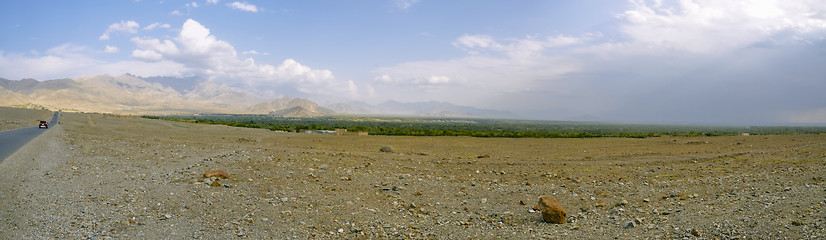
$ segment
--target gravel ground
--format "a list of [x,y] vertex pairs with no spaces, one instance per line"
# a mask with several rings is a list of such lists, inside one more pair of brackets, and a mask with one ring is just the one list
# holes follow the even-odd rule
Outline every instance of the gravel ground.
[[[258,129],[245,129],[103,115],[64,113],[59,126],[55,126],[0,164],[0,231],[5,239],[68,239],[328,239],[332,238],[469,239],[513,238],[523,239],[826,239],[826,135],[707,137],[667,137],[640,139],[609,138],[587,139],[502,139],[449,137],[337,136],[279,133]],[[542,195],[556,197],[569,216],[565,224],[547,224],[532,208]],[[223,170],[230,174],[228,179],[203,178],[208,170]],[[384,146],[393,147],[389,152],[379,150]]]
[[0,131],[4,131],[9,130],[26,127],[34,127],[38,126],[39,120],[50,120],[53,112],[52,111],[44,110],[25,109],[6,107],[0,107]]

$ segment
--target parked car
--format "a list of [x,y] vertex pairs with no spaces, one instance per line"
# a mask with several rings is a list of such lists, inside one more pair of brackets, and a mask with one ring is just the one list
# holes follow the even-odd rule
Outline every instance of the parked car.
[[40,121],[39,126],[39,128],[47,128],[48,130],[48,123],[45,121]]

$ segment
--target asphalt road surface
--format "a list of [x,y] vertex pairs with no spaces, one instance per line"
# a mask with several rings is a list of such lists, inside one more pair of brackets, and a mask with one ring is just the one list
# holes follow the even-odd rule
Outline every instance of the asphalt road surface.
[[[30,141],[48,129],[42,129],[35,125],[36,126],[0,132],[0,163]],[[57,125],[59,112],[55,112],[49,124],[50,128]]]

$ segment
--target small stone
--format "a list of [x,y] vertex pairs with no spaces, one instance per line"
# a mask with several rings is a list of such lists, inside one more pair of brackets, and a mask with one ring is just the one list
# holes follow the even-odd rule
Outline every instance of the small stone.
[[225,179],[230,177],[230,176],[226,171],[220,170],[212,170],[205,172],[203,175],[204,178],[213,178],[211,177],[223,178]]
[[487,154],[483,154],[485,155],[480,155],[476,158],[489,158],[491,157]]
[[650,202],[650,200],[646,198],[645,198],[641,201],[646,202]]
[[538,206],[541,212],[544,221],[551,223],[563,224],[566,220],[567,214],[556,199],[552,197],[541,196],[539,199],[539,203]]
[[690,231],[690,232],[693,236],[698,237],[700,236],[700,232],[696,229],[692,228]]
[[634,228],[636,225],[634,221],[627,221],[626,223],[625,221],[623,228],[627,229],[632,228]]
[[527,205],[527,203],[522,200],[520,200],[519,203],[521,205]]
[[380,148],[380,152],[392,152],[393,150],[391,146],[383,146]]
[[622,206],[627,205],[630,203],[626,200],[624,199],[617,205]]

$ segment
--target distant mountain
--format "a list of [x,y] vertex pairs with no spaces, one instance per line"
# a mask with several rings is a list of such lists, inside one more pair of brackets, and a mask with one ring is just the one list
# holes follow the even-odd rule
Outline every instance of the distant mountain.
[[265,113],[276,116],[289,117],[314,117],[333,114],[336,113],[332,110],[321,107],[316,103],[304,98],[294,98],[287,96],[268,102],[263,102],[252,106],[248,110],[253,113]]
[[497,118],[516,118],[516,114],[505,111],[482,109],[472,107],[455,105],[450,103],[433,101],[424,102],[404,103],[392,100],[376,105],[372,105],[362,102],[340,103],[327,105],[327,107],[339,113],[355,115],[366,114],[421,116],[459,117],[474,117]]
[[26,79],[18,81],[4,79],[0,79],[0,105],[8,106],[33,104],[55,109],[91,112],[105,112],[129,114],[218,112],[223,113],[245,113],[244,109],[236,106],[248,106],[264,100],[242,90],[209,81],[188,79],[181,83],[177,83],[171,78],[146,80],[129,74],[114,77],[105,75],[67,79],[50,80],[41,82],[33,79]]
[[337,114],[364,115],[396,115],[419,116],[502,118],[515,118],[515,114],[509,112],[476,108],[435,101],[410,103],[390,101],[377,105],[373,105],[361,102],[337,103],[323,107],[312,101],[302,98],[285,97],[269,101],[248,91],[196,77],[183,78],[169,77],[142,77],[127,74],[119,76],[105,75],[43,81],[31,79],[16,80],[0,79],[0,106],[38,106],[56,110],[129,114],[231,113],[239,113],[270,114],[274,116],[309,117]]
[[338,113],[345,114],[353,115],[364,114],[380,114],[377,112],[376,106],[372,105],[362,102],[348,102],[346,103],[338,103],[326,105],[326,107]]

